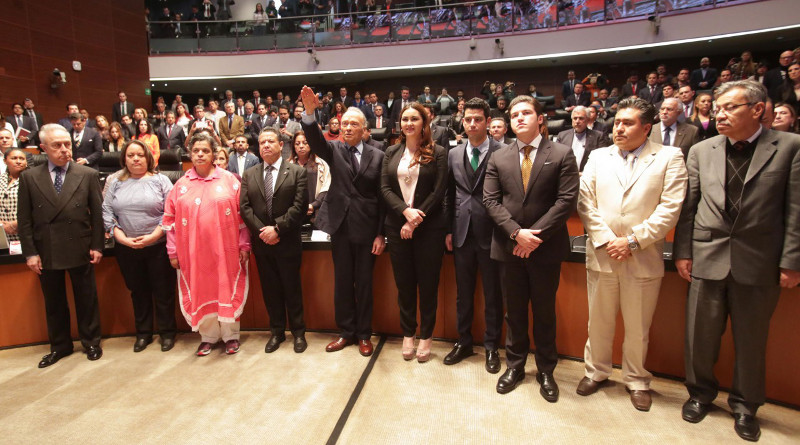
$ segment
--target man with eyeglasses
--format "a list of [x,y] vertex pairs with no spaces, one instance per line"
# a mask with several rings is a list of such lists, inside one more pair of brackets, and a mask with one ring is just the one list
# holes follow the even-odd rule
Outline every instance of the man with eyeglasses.
[[780,101],[779,91],[780,87],[788,76],[787,71],[794,58],[792,50],[788,50],[781,53],[779,57],[779,65],[766,73],[764,83],[765,86],[768,90],[771,99],[776,102]]
[[446,207],[451,224],[445,240],[447,249],[453,252],[457,287],[457,298],[456,305],[459,340],[444,360],[444,365],[453,365],[474,354],[472,328],[477,274],[480,269],[483,286],[485,329],[483,342],[485,349],[485,369],[492,374],[498,373],[501,366],[498,350],[500,344],[503,319],[503,304],[498,263],[490,258],[490,252],[494,225],[483,204],[483,184],[488,160],[496,150],[504,148],[505,144],[488,137],[487,126],[490,108],[487,102],[478,97],[465,102],[462,122],[468,141],[455,147],[448,153],[449,183],[446,198]]
[[691,147],[700,141],[698,127],[686,122],[678,122],[678,117],[683,113],[683,105],[677,98],[667,98],[662,103],[659,109],[659,116],[660,122],[653,125],[649,138],[650,141],[668,146],[679,147],[683,153],[685,159]]
[[760,427],[755,417],[757,409],[765,402],[765,359],[770,319],[776,307],[782,288],[796,287],[800,281],[800,168],[800,135],[761,128],[768,90],[759,83],[747,80],[727,82],[716,93],[716,125],[720,135],[706,140],[692,147],[687,160],[689,186],[677,227],[673,247],[675,265],[681,277],[690,282],[686,311],[685,365],[687,390],[691,396],[682,409],[683,420],[693,423],[700,422],[712,407],[719,389],[713,370],[719,354],[721,337],[730,318],[735,352],[734,377],[728,399],[735,421],[735,432],[745,440],[756,441],[760,436]]

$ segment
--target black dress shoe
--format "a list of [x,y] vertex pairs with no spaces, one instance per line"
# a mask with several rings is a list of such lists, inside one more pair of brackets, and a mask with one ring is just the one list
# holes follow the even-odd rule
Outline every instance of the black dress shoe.
[[686,421],[692,423],[698,423],[704,419],[710,409],[711,405],[702,403],[694,399],[690,399],[683,404],[682,411],[682,418]]
[[500,371],[500,358],[499,353],[496,349],[494,350],[486,350],[485,369],[490,373],[495,374]]
[[273,334],[268,341],[265,347],[265,353],[271,353],[277,350],[282,342],[285,341],[285,337],[280,337]]
[[62,358],[72,354],[74,351],[66,351],[62,352],[54,351],[46,355],[42,358],[38,365],[39,368],[44,368],[52,365]]
[[86,348],[86,352],[88,360],[93,361],[97,360],[101,358],[103,354],[102,348],[98,345],[96,346],[90,346]]
[[549,402],[554,403],[558,401],[559,395],[559,390],[556,382],[554,378],[552,373],[546,373],[538,372],[536,378],[540,385],[540,393],[544,399]]
[[138,353],[146,349],[147,345],[151,344],[153,340],[152,336],[151,338],[137,338],[135,342],[133,347],[133,351]]
[[445,365],[454,365],[471,356],[475,354],[474,353],[471,346],[467,346],[456,343],[451,351],[445,357],[443,361]]
[[175,343],[175,339],[173,338],[162,338],[161,343],[161,350],[162,352],[166,352],[170,350],[174,347]]
[[750,441],[758,441],[761,433],[759,424],[755,416],[739,413],[734,413],[735,422],[734,427],[736,432],[742,439]]
[[305,351],[307,347],[307,342],[304,336],[296,336],[298,337],[294,337],[294,352],[297,353],[301,353]]
[[499,378],[496,388],[497,392],[501,394],[505,394],[513,391],[524,378],[526,373],[522,369],[508,368],[504,374]]

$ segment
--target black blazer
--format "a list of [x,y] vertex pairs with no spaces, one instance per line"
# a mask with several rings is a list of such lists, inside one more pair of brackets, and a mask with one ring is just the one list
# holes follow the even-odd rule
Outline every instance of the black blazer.
[[184,147],[186,136],[181,126],[177,124],[173,124],[171,133],[167,135],[167,124],[158,128],[156,134],[158,138],[161,150],[166,149],[180,147]]
[[708,124],[708,128],[704,129],[700,121],[697,117],[687,122],[697,127],[698,131],[699,140],[702,141],[718,135],[719,134],[716,128],[716,123],[715,118],[712,113],[710,117]]
[[434,125],[432,129],[432,139],[434,143],[439,145],[448,150],[450,149],[449,139],[449,132],[447,128],[439,125]]
[[[580,173],[582,172],[590,154],[595,149],[605,147],[611,145],[609,141],[606,139],[605,134],[595,130],[591,130],[587,129],[586,140],[583,155],[578,164]],[[571,148],[575,133],[574,128],[560,132],[557,136],[557,142]]]
[[[112,107],[112,121],[121,123],[122,112],[121,111],[121,102],[115,102]],[[135,106],[132,102],[128,101],[126,103],[126,115],[131,116],[132,118]]]
[[83,133],[79,146],[75,144],[74,137],[74,130],[69,131],[73,147],[73,159],[86,158],[88,167],[96,168],[102,155],[103,149],[102,137],[99,134],[94,128],[85,127]]
[[584,91],[579,97],[579,99],[575,97],[575,93],[571,94],[564,99],[564,108],[572,106],[577,106],[579,105],[584,106],[588,106],[590,103],[590,94]]
[[[414,195],[414,208],[421,210],[426,216],[416,230],[446,229],[448,225],[446,212],[444,210],[444,199],[447,187],[448,170],[447,155],[447,150],[439,145],[434,145],[434,159],[430,163],[420,165],[418,180]],[[381,176],[381,192],[387,207],[385,224],[387,228],[398,231],[406,223],[406,219],[402,212],[409,207],[404,201],[397,174],[397,169],[405,148],[405,144],[395,144],[387,149],[383,164]]]
[[[263,164],[247,169],[242,176],[242,187],[240,193],[240,213],[251,234],[251,243],[256,254],[268,254],[278,256],[302,255],[301,226],[308,207],[306,169],[282,159],[279,172],[273,172],[274,190],[272,201],[272,217],[267,214]],[[276,245],[268,245],[257,237],[263,227],[273,225],[278,227],[280,240]]]
[[44,269],[63,270],[85,265],[90,261],[89,250],[103,251],[104,243],[104,229],[102,215],[102,199],[98,171],[71,161],[65,174],[61,194],[56,193],[46,162],[23,172],[21,178],[19,189],[18,216],[19,232],[22,250],[25,257],[39,255]]
[[579,176],[577,163],[570,147],[543,139],[535,155],[527,190],[523,190],[520,163],[520,141],[497,151],[490,158],[484,182],[484,196],[483,201],[488,213],[497,226],[494,231],[491,252],[491,258],[501,261],[516,261],[521,259],[512,254],[516,242],[509,237],[519,228],[538,229],[542,231],[537,237],[544,241],[530,256],[528,261],[543,263],[556,263],[564,261],[569,253],[569,237],[566,221],[576,209],[579,186]]
[[[706,70],[706,74],[703,78],[702,69],[698,68],[692,71],[690,75],[690,84],[695,91],[700,90],[709,90],[713,89],[715,84],[718,77],[718,71],[712,67],[708,67]],[[702,82],[707,82],[707,85],[703,87],[699,85]]]
[[383,152],[364,143],[359,169],[356,173],[351,166],[349,149],[346,143],[337,140],[326,141],[321,130],[315,121],[308,121],[304,119],[300,121],[311,151],[329,164],[331,171],[331,185],[316,219],[318,227],[329,234],[335,234],[345,220],[348,229],[346,234],[351,242],[362,244],[371,244],[377,236],[383,234],[383,226],[386,209],[380,196],[380,179],[384,156]]
[[490,250],[494,223],[488,215],[483,204],[483,192],[486,167],[490,158],[494,152],[506,146],[490,137],[488,152],[476,171],[473,171],[468,159],[466,151],[466,142],[455,147],[448,153],[448,186],[445,202],[445,207],[449,224],[449,231],[453,236],[452,242],[455,247],[462,247],[468,235],[472,235],[482,249]]
[[651,95],[649,86],[645,86],[638,95],[641,99],[645,100],[650,103],[653,104],[657,103],[663,100],[663,94],[662,90],[660,86],[656,85],[655,89],[653,94]]

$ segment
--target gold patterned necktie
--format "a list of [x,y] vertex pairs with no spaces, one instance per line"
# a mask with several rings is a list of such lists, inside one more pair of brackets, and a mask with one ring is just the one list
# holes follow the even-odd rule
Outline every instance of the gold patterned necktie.
[[527,145],[523,147],[524,157],[521,164],[521,169],[523,186],[523,190],[527,191],[529,181],[532,168],[532,162],[530,158],[530,154],[534,147]]

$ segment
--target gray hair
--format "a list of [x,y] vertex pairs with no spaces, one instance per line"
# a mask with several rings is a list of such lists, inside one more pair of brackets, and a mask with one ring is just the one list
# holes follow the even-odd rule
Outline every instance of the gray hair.
[[727,82],[719,86],[715,92],[715,100],[734,89],[738,89],[742,90],[748,103],[754,104],[760,102],[766,103],[768,96],[767,88],[759,82],[748,80],[740,80]]
[[356,114],[361,122],[362,126],[366,128],[366,117],[362,110],[356,107],[348,107],[344,114],[351,113]]
[[672,101],[676,102],[678,111],[682,112],[686,109],[685,108],[684,104],[677,98],[667,98],[663,100],[662,105],[666,103],[668,102],[666,101]]
[[38,134],[41,143],[46,144],[50,143],[51,135],[57,132],[62,131],[68,135],[68,131],[63,126],[59,124],[52,123],[50,124],[46,124],[41,127]]
[[574,107],[572,111],[570,116],[574,118],[575,113],[584,113],[584,114],[588,119],[588,112],[587,107],[586,107],[579,105]]

